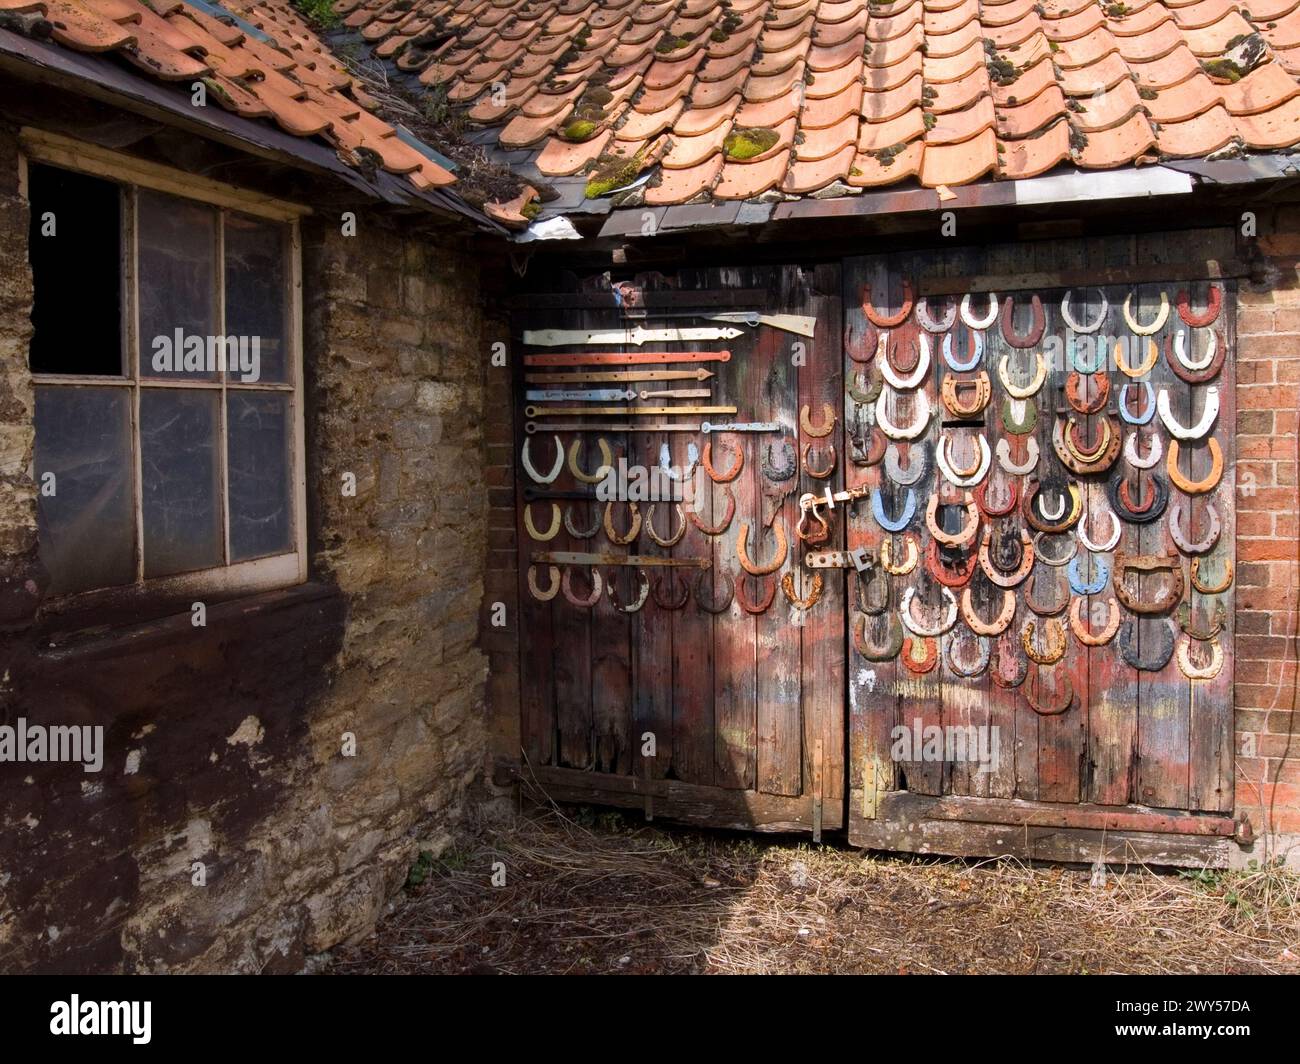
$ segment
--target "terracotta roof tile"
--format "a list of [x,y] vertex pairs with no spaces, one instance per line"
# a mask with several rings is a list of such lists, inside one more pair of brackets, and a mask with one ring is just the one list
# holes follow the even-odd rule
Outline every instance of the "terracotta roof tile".
[[1020,140],[1000,141],[1001,150],[998,155],[1000,176],[1007,179],[1025,179],[1039,175],[1070,158],[1070,143],[1069,124],[1064,121],[1058,121],[1041,135]]
[[1082,167],[1107,169],[1130,163],[1156,145],[1156,137],[1145,115],[1137,114],[1121,125],[1111,129],[1088,134],[1086,144],[1077,154],[1077,160]]
[[851,142],[835,153],[827,157],[813,161],[796,161],[792,164],[782,187],[785,192],[798,195],[814,192],[848,176],[854,162],[855,148]]
[[698,136],[674,136],[672,147],[662,159],[662,164],[665,169],[690,169],[698,166],[722,150],[723,143],[731,128],[730,123],[724,122],[708,132]]
[[706,107],[695,107],[684,110],[672,125],[675,134],[688,137],[701,135],[729,121],[735,113],[741,101],[739,94],[734,95],[718,104]]
[[784,180],[790,157],[788,149],[768,158],[743,163],[731,161],[723,163],[720,179],[713,189],[713,195],[719,199],[749,199],[777,186]]
[[967,141],[994,127],[995,114],[992,98],[986,95],[970,107],[961,111],[949,112],[938,117],[925,135],[927,150],[934,145],[955,144]]
[[598,157],[605,149],[613,138],[612,131],[607,131],[586,141],[573,143],[552,136],[538,157],[536,163],[538,170],[549,176],[569,176],[577,173]]
[[986,174],[996,166],[997,156],[997,142],[991,126],[972,139],[953,144],[927,144],[922,158],[921,182],[928,187],[953,186],[969,183]]
[[800,126],[805,130],[815,130],[836,124],[847,115],[852,115],[856,121],[860,118],[863,94],[863,90],[860,81],[855,81],[832,97],[806,99],[801,114]]
[[801,128],[802,141],[796,145],[795,158],[800,162],[815,161],[827,158],[842,150],[846,146],[855,146],[858,141],[860,122],[856,114],[850,114],[834,125],[819,129]]
[[882,157],[876,154],[860,153],[856,155],[846,183],[856,187],[874,187],[896,183],[919,174],[923,156],[923,142],[919,139],[910,143],[897,154],[886,157]]
[[1028,102],[1014,106],[1002,106],[997,109],[997,132],[1001,140],[1029,137],[1066,114],[1066,100],[1059,87],[1054,84]]
[[1161,124],[1157,137],[1160,150],[1165,154],[1176,157],[1193,157],[1207,155],[1227,145],[1235,135],[1235,127],[1226,109],[1221,105],[1216,105],[1197,116],[1184,121]]

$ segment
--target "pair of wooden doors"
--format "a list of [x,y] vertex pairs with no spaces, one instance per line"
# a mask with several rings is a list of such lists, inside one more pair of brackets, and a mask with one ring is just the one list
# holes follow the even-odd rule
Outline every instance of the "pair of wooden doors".
[[[1220,534],[1200,558],[1211,569],[1233,558],[1231,357],[1222,360],[1212,384],[1189,385],[1169,367],[1178,330],[1233,343],[1231,286],[1214,325],[1196,331],[1177,314],[1177,285],[1114,283],[1161,250],[1122,241],[867,257],[803,270],[794,267],[684,271],[636,278],[626,290],[644,310],[604,308],[597,289],[563,307],[529,309],[522,328],[598,329],[643,320],[654,325],[708,326],[710,312],[785,314],[815,318],[811,338],[766,324],[733,323],[740,335],[712,343],[647,343],[636,351],[726,348],[701,398],[667,403],[736,407],[713,421],[778,422],[780,433],[547,433],[540,419],[529,439],[531,467],[548,466],[563,448],[560,474],[548,485],[521,471],[519,497],[522,770],[558,798],[644,808],[648,814],[712,826],[815,833],[847,826],[849,841],[862,847],[1185,864],[1222,860],[1231,832],[1231,593],[1202,595],[1186,583],[1193,556],[1182,556],[1169,532],[1176,509],[1178,535],[1203,546],[1213,521]],[[1074,415],[1084,453],[1104,431],[1172,440],[1153,414],[1162,391],[1176,424],[1191,426],[1215,387],[1220,409],[1212,434],[1224,458],[1223,484],[1205,495],[1181,494],[1162,464],[1126,473],[1140,503],[1163,481],[1168,495],[1158,519],[1119,523],[1120,538],[1110,549],[1078,553],[1078,568],[1039,562],[1030,601],[1015,587],[1015,615],[999,638],[966,631],[966,614],[933,638],[908,631],[906,647],[882,657],[905,602],[919,634],[944,625],[950,601],[968,600],[975,618],[996,619],[1006,593],[979,574],[960,584],[962,562],[978,560],[978,536],[1001,525],[1034,541],[1020,506],[993,517],[1034,482],[1047,483],[1040,510],[1074,484],[1091,546],[1107,546],[1111,478],[1126,471],[1123,456],[1100,474],[1073,475],[1057,458],[1056,429]],[[1227,620],[1215,636],[1227,659],[1211,679],[1189,680],[1164,642],[1180,634],[1176,616],[1130,615],[1120,607],[1129,665],[1116,636],[1088,647],[1072,634],[1071,606],[1090,635],[1105,630],[1117,553],[1176,558],[1199,635],[1224,601]],[[1064,398],[1072,367],[1091,370],[1094,356],[1045,358],[1043,380],[1028,401],[1014,398],[1033,382],[1034,358],[1073,323],[1123,341],[1129,322],[1161,325],[1132,346],[1142,360],[1153,342],[1160,357],[1144,373],[1128,375],[1107,351],[1106,385],[1116,392],[1100,415],[1072,412]],[[671,500],[628,506],[577,498],[605,459],[601,443],[631,467],[689,469],[700,451],[706,472],[682,519]],[[867,548],[877,569],[808,569],[797,537],[798,497],[831,489],[879,489],[831,512],[830,534],[816,549]],[[603,592],[594,598],[590,571],[576,571],[547,598],[549,561],[557,551],[708,560],[709,568],[598,566]],[[950,483],[927,521],[929,495],[989,454],[976,545],[951,550],[930,533],[960,534],[966,511]],[[987,668],[965,677],[990,645],[996,666],[1015,679],[1012,658],[1030,621],[1030,651],[1050,660],[1062,635],[1066,652],[1046,666],[1025,658],[1027,681],[1004,687]],[[943,403],[945,377],[989,385],[978,415],[954,415]],[[1035,328],[1033,296],[1043,310],[1043,336],[1016,347],[995,318],[983,326],[995,277],[1003,310],[1010,295],[1011,339],[1022,344]],[[1213,462],[1204,440],[1183,442],[1183,480],[1204,478]],[[1160,596],[1160,572],[1125,577],[1130,600]],[[934,293],[922,309],[931,327],[971,294],[949,328],[922,328],[915,304],[924,289]],[[1071,534],[1043,533],[1036,545],[1057,554],[1078,540]],[[1065,289],[1050,281],[1074,277],[1108,284],[1079,285],[1062,319]],[[1176,236],[1166,249],[1172,277],[1189,252]],[[529,390],[549,386],[521,365],[520,408]],[[929,406],[927,422],[908,439],[919,406]],[[1199,642],[1189,658],[1197,666],[1213,653]],[[785,561],[765,574],[786,541]],[[886,540],[891,570],[878,568]]]

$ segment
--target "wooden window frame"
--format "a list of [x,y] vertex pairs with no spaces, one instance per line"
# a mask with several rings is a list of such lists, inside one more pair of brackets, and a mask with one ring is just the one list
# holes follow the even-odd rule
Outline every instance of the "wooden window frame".
[[[21,199],[28,201],[28,165],[44,164],[111,181],[122,188],[123,376],[31,373],[33,387],[124,387],[132,392],[130,421],[134,504],[134,578],[131,583],[68,593],[47,601],[50,608],[91,607],[102,601],[159,599],[200,594],[227,596],[279,589],[306,582],[308,572],[304,391],[302,342],[303,324],[300,220],[311,209],[41,130],[26,127],[20,132],[19,187]],[[184,382],[141,378],[140,370],[137,203],[140,188],[160,192],[218,209],[214,274],[217,335],[225,335],[225,220],[228,213],[238,213],[287,226],[285,383],[231,381],[226,373],[215,381]],[[141,453],[140,397],[145,388],[175,388],[217,392],[221,395],[216,438],[223,564],[163,577],[145,578]],[[288,395],[293,453],[289,472],[292,513],[291,549],[283,553],[231,563],[226,395],[241,391]]]

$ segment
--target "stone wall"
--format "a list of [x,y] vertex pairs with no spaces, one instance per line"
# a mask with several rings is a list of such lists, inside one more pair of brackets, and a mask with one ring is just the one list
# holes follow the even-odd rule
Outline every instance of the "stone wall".
[[[43,618],[0,635],[0,721],[105,726],[105,767],[89,775],[78,765],[0,764],[0,971],[252,971],[301,969],[332,946],[365,933],[403,882],[418,851],[444,846],[484,761],[486,659],[476,646],[486,540],[483,439],[483,353],[476,249],[362,214],[356,237],[341,236],[337,217],[312,216],[303,225],[307,448],[312,571],[305,586],[210,605],[205,629],[154,611],[52,641]],[[17,199],[13,133],[0,131],[0,579],[15,573],[32,609],[41,588],[30,572],[35,510],[26,473],[31,444],[26,211]],[[342,492],[343,473],[356,474],[355,498]]]

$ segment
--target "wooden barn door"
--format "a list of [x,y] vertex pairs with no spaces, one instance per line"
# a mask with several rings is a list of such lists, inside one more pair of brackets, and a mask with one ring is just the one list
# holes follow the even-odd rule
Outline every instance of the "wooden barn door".
[[[572,293],[525,300],[514,330],[589,330],[631,327],[735,327],[740,335],[716,341],[516,347],[526,355],[581,351],[670,352],[729,349],[729,361],[673,362],[632,368],[714,371],[706,380],[578,383],[538,379],[539,367],[517,357],[516,424],[537,423],[529,439],[530,462],[544,477],[552,470],[557,435],[567,456],[553,482],[542,484],[521,469],[516,485],[520,582],[521,775],[557,799],[636,807],[656,816],[713,826],[814,833],[843,826],[845,646],[843,580],[827,579],[814,597],[811,574],[801,570],[794,532],[799,494],[843,481],[840,270],[824,267],[693,270],[628,278],[616,307],[608,279],[595,278]],[[735,413],[640,418],[646,421],[778,422],[781,433],[548,430],[548,423],[627,423],[629,416],[527,416],[526,390],[553,386],[706,391],[705,398],[645,400],[664,407],[735,406]],[[602,440],[613,460],[648,469],[658,465],[665,446],[677,471],[691,466],[691,453],[708,447],[718,482],[707,477],[683,537],[671,547],[659,546],[647,532],[651,518],[660,539],[672,539],[680,519],[672,503],[611,506],[612,542],[591,486],[574,475],[600,469]],[[598,565],[606,591],[590,606],[575,605],[564,592],[548,597],[551,556],[564,551],[707,560],[708,569]],[[708,313],[735,312],[813,316],[816,332],[812,338],[768,325],[709,321]],[[785,562],[773,573],[747,578],[738,561],[737,537],[747,525],[749,552],[760,565],[777,554],[777,534],[776,525],[788,544]],[[574,599],[584,602],[591,589],[589,567],[561,565]],[[828,404],[835,426],[825,438],[800,433],[800,408],[806,405],[818,431]],[[616,608],[636,602],[641,574],[651,582],[652,594],[635,613]],[[780,583],[785,577],[796,597],[817,599],[808,609],[793,608]],[[830,480],[807,474],[803,443],[815,469],[834,461]],[[718,612],[733,584],[751,606],[771,605],[751,613],[735,598]],[[628,366],[547,368],[548,372],[618,371]],[[796,463],[788,480],[774,477],[792,456]],[[735,478],[723,479],[739,456],[744,463]]]
[[[907,564],[909,541],[918,551],[918,564],[847,595],[849,630],[861,623],[865,639],[848,650],[849,756],[849,839],[859,846],[921,852],[1187,864],[1222,863],[1232,832],[1232,590],[1208,595],[1192,587],[1192,562],[1200,557],[1199,585],[1220,585],[1234,558],[1234,289],[1231,281],[1216,281],[1223,307],[1211,326],[1190,328],[1175,306],[1180,289],[1191,290],[1193,315],[1205,310],[1212,264],[1233,257],[1230,232],[1206,232],[879,256],[849,260],[844,270],[846,423],[871,419],[848,390],[870,395],[880,358],[892,354],[895,379],[904,378],[923,332],[934,358],[915,389],[885,387],[884,412],[892,425],[908,426],[921,403],[936,411],[924,433],[892,443],[893,472],[924,471],[909,488],[898,484],[887,463],[849,467],[850,483],[879,487],[886,521],[895,521],[914,503],[916,516],[899,533],[887,533],[867,506],[848,517],[848,546],[891,550],[895,571]],[[941,636],[912,636],[896,655],[887,654],[907,589],[921,630],[944,628],[949,594],[959,603],[968,590],[978,624],[993,624],[1007,599],[976,563],[968,583],[961,579],[988,527],[1011,565],[1020,529],[1030,533],[1023,502],[1036,480],[1047,488],[1046,511],[1056,512],[1060,489],[1076,485],[1083,519],[1065,532],[1037,536],[1031,610],[1028,578],[1010,588],[1016,612],[1002,635],[975,638],[962,611]],[[1105,351],[1109,401],[1094,416],[1071,408],[1065,392],[1074,363],[1053,343],[1069,337],[1061,300],[1072,287],[1071,318],[1101,336],[1134,337],[1124,312],[1143,329],[1159,323],[1117,370],[1112,350]],[[1218,674],[1192,679],[1166,651],[1180,628],[1177,609],[1139,617],[1117,602],[1121,634],[1101,646],[1084,645],[1069,621],[1076,608],[1088,634],[1105,633],[1120,554],[1169,558],[1175,572],[1134,572],[1125,581],[1130,600],[1144,607],[1177,582],[1195,633],[1215,639],[1185,639],[1190,663],[1209,672],[1222,651]],[[941,326],[946,305],[970,293],[970,318],[979,323],[995,290],[1001,311],[1014,299],[1013,337],[1031,334],[1031,301],[1037,296],[1045,315],[1043,339],[1025,348],[1010,345],[997,318],[981,332],[957,321],[933,334],[918,329],[915,310],[895,329],[875,330],[861,308],[865,297],[881,320],[904,307],[904,278],[928,296],[929,321]],[[935,459],[942,440],[950,468],[978,468],[981,436],[993,455],[978,501],[979,533],[968,545],[939,546],[924,514],[932,492],[945,504],[967,501]],[[1190,427],[1217,395],[1219,416],[1204,438],[1182,441],[1176,466],[1185,486],[1210,474],[1216,447],[1225,465],[1221,481],[1208,493],[1182,489],[1166,464],[1174,440],[1160,413],[1138,427],[1116,416],[1124,384],[1140,404],[1164,394],[1177,424]],[[1121,453],[1102,473],[1072,473],[1058,456],[1053,432],[1075,423],[1077,448],[1085,454],[1104,433],[1103,415],[1112,432],[1139,433],[1139,462],[1154,441],[1164,453],[1151,469],[1139,470]],[[1111,548],[1108,485],[1117,474],[1129,480],[1135,510],[1147,502],[1142,490],[1167,489],[1163,513],[1152,521],[1120,521],[1118,542]],[[1192,385],[1174,374],[1167,345],[1179,334],[1192,340],[1188,360],[1195,364],[1214,342],[1227,350],[1214,379]],[[980,412],[960,417],[942,404],[945,378],[980,383],[986,373],[992,393]],[[1035,352],[1047,352],[1046,379],[1024,407],[1010,395],[998,369],[1008,357],[1006,379],[1020,390],[1031,381]],[[961,505],[942,505],[933,524],[946,536],[959,533],[967,514]],[[1025,657],[1024,638],[1035,654],[1060,659],[1039,666]],[[1019,687],[992,682],[1000,664],[1007,683],[1028,668]],[[997,456],[1000,446],[1014,468],[1033,467],[1023,474],[1009,473]],[[1078,568],[1047,564],[1075,550]],[[884,331],[887,350],[865,362],[878,336]],[[959,402],[975,402],[973,387],[960,390]],[[983,648],[993,663],[977,672]],[[1081,545],[1080,526],[1098,550]],[[1000,517],[1014,491],[1019,504]],[[1142,373],[1152,342],[1157,357]]]

